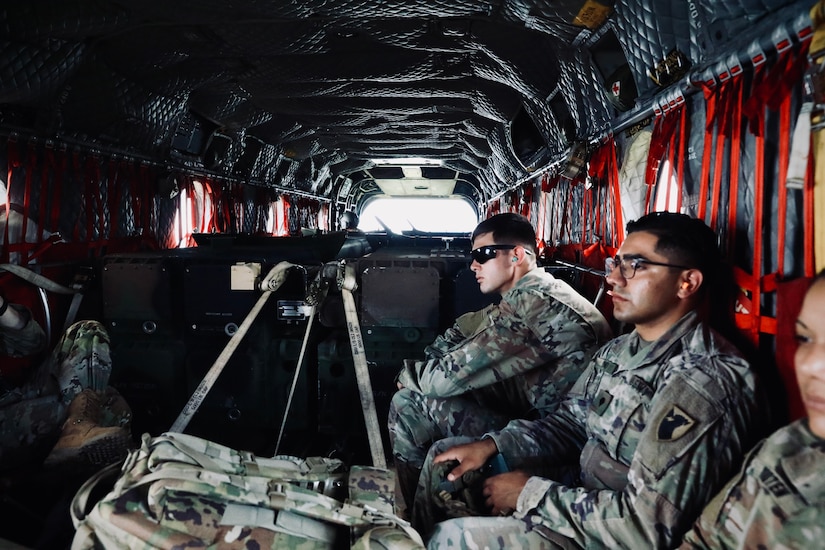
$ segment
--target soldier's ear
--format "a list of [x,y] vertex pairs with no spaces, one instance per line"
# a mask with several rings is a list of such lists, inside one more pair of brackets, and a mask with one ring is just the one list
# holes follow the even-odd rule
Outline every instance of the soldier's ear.
[[703,283],[703,275],[701,271],[697,269],[690,269],[683,271],[678,281],[678,288],[677,295],[681,298],[686,298],[696,293]]

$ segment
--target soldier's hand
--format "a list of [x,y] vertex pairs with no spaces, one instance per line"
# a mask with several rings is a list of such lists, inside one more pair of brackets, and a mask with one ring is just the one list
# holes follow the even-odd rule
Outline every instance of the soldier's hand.
[[494,441],[488,438],[471,443],[456,446],[434,457],[434,463],[440,463],[452,460],[457,460],[460,464],[450,472],[446,478],[450,481],[454,481],[459,478],[466,472],[479,469],[484,466],[488,459],[495,454],[498,450]]
[[509,472],[493,476],[485,480],[483,490],[483,494],[486,498],[485,504],[491,508],[493,515],[509,515],[516,509],[519,496],[530,476],[520,471]]

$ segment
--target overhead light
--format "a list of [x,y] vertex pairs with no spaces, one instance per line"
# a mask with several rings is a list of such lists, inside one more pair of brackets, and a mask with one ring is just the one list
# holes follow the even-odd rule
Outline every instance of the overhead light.
[[443,163],[440,159],[435,159],[416,157],[399,157],[397,158],[387,158],[371,159],[371,162],[377,165],[418,165],[439,166]]

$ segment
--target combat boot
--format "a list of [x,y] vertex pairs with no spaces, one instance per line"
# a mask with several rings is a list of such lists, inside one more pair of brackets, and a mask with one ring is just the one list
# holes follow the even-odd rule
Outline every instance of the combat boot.
[[120,427],[130,429],[132,417],[132,412],[127,402],[115,388],[108,386],[101,393],[101,413],[98,422],[100,426],[109,427]]
[[44,463],[47,467],[70,466],[102,466],[122,460],[133,446],[131,435],[128,429],[118,426],[101,426],[101,419],[107,396],[90,389],[85,389],[74,398],[69,406],[67,419],[63,425],[60,437]]

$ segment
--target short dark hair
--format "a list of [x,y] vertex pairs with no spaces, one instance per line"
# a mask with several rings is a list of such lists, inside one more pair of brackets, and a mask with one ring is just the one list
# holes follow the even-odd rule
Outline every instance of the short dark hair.
[[536,238],[535,229],[529,220],[524,216],[514,213],[501,213],[486,219],[479,223],[473,232],[471,237],[471,241],[475,241],[478,236],[484,234],[491,233],[496,244],[515,244],[523,246],[535,254],[537,253]]
[[667,212],[653,212],[627,224],[627,234],[640,231],[651,233],[657,237],[656,252],[666,256],[671,262],[700,270],[711,284],[718,279],[720,267],[723,263],[716,233],[702,220],[681,213]]

